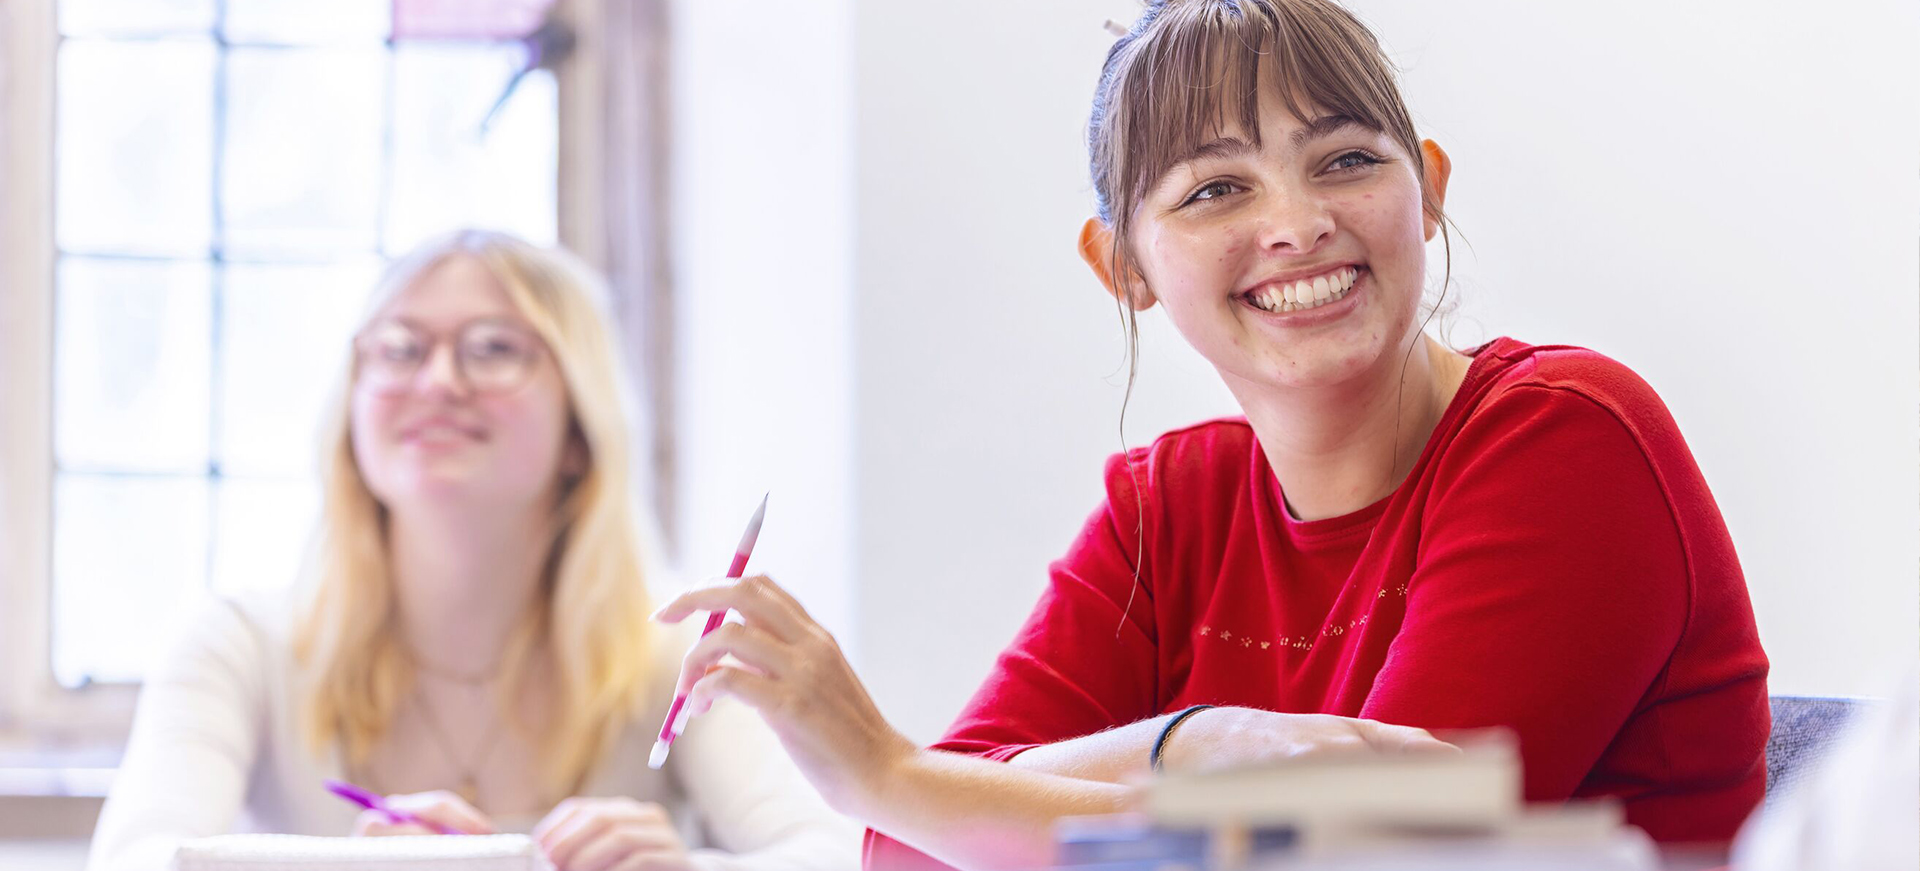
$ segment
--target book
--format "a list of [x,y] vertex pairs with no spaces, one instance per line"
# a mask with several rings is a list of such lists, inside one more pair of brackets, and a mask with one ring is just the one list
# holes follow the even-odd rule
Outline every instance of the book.
[[1396,825],[1325,821],[1291,826],[1248,829],[1230,824],[1170,829],[1141,814],[1062,818],[1055,829],[1056,853],[1053,868],[1064,871],[1219,871],[1224,868],[1251,871],[1530,871],[1652,871],[1660,866],[1657,850],[1642,831],[1625,825],[1619,804],[1609,801],[1583,801],[1565,805],[1543,804],[1528,806],[1511,818],[1494,825]]
[[174,854],[173,871],[554,871],[543,851],[529,836],[517,834],[442,836],[326,837],[272,834],[231,834],[185,841]]
[[[1218,867],[1226,857],[1218,855],[1222,843],[1207,828],[1169,828],[1155,825],[1150,818],[1136,813],[1101,816],[1065,817],[1055,823],[1055,860],[1056,866],[1100,870],[1128,868],[1153,869],[1175,866]],[[1298,832],[1291,826],[1253,830],[1247,837],[1247,853],[1258,856],[1280,853],[1294,847]]]
[[1249,767],[1200,773],[1172,773],[1151,781],[1145,790],[1145,810],[1156,823],[1173,828],[1231,824],[1251,828],[1294,825],[1306,828],[1387,824],[1404,826],[1491,827],[1519,817],[1523,801],[1520,762],[1510,741],[1467,742],[1460,753],[1381,754],[1371,753],[1329,753]]

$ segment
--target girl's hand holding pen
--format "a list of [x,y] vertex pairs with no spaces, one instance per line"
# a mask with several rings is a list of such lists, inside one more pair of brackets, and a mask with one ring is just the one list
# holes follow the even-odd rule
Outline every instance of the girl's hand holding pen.
[[[352,834],[357,836],[439,835],[431,826],[436,825],[464,834],[492,834],[495,830],[487,817],[452,792],[442,790],[420,793],[391,795],[384,798],[384,809],[363,810],[355,819]],[[395,812],[415,818],[427,824],[409,820]]]
[[689,693],[687,707],[696,718],[722,697],[733,696],[758,711],[806,777],[835,810],[856,817],[874,799],[890,770],[919,751],[916,745],[886,722],[830,633],[811,618],[799,602],[764,574],[691,590],[666,604],[654,616],[656,620],[675,624],[696,612],[733,610],[745,621],[724,624],[695,644],[685,657],[676,691]]

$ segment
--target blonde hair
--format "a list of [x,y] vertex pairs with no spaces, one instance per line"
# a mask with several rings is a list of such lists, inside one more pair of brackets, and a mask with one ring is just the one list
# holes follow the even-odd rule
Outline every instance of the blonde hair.
[[[543,644],[555,665],[557,697],[537,739],[543,765],[543,787],[562,797],[574,790],[630,718],[644,691],[650,625],[643,520],[629,493],[628,431],[620,359],[603,315],[604,290],[591,272],[566,253],[542,249],[501,233],[467,230],[427,243],[391,265],[376,287],[368,308],[369,316],[436,266],[455,256],[471,257],[489,271],[550,351],[568,391],[572,432],[586,447],[585,471],[562,481],[539,604],[512,635],[502,658],[501,713],[513,722],[506,700],[517,697],[530,679],[527,654]],[[350,764],[360,765],[391,723],[414,678],[412,661],[397,637],[392,580],[388,559],[386,510],[370,491],[355,459],[349,421],[355,367],[351,356],[323,436],[323,512],[307,571],[313,599],[295,627],[295,652],[304,671],[302,723],[316,753],[338,742]]]

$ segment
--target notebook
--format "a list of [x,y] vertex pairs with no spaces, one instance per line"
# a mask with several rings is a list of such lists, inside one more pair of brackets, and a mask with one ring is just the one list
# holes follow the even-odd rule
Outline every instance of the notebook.
[[233,834],[190,840],[181,845],[174,856],[173,871],[553,871],[549,861],[533,839],[521,834],[442,836],[357,837],[324,837],[266,834]]

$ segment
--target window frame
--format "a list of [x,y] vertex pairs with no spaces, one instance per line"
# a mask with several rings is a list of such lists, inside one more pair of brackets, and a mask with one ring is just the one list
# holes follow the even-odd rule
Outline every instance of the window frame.
[[55,683],[51,666],[52,344],[54,249],[52,217],[55,66],[59,41],[53,0],[12,0],[0,25],[0,83],[0,202],[5,202],[5,220],[0,226],[0,416],[7,423],[0,430],[0,598],[0,728],[0,749],[11,751],[69,748],[80,750],[125,736],[138,687],[105,684],[69,689]]
[[[127,739],[140,686],[136,683],[95,683],[75,688],[59,684],[52,669],[52,495],[55,472],[53,445],[53,316],[58,251],[54,237],[54,143],[59,36],[55,0],[10,0],[0,8],[0,767],[96,768],[102,758],[115,758]],[[607,90],[602,80],[612,73],[601,39],[582,39],[572,60],[555,72],[558,104],[556,202],[558,241],[605,271],[608,251],[633,227],[608,227],[602,123],[595,113]],[[656,433],[671,431],[671,398],[660,385],[668,373],[642,371],[634,378],[640,419],[634,422],[639,476],[651,486],[663,519],[670,519],[672,451]],[[669,357],[668,325],[658,316],[668,297],[663,280],[615,289],[616,327],[630,343],[644,335],[658,341],[647,355],[649,362]],[[587,31],[613,9],[596,0],[556,0],[551,11]],[[664,152],[648,154],[637,171],[654,211],[664,215]],[[646,117],[656,124],[665,119],[664,82],[643,87]],[[645,227],[648,254],[657,254],[664,275],[665,236],[657,224]],[[663,0],[643,0],[647,25],[664,38]],[[50,792],[98,793],[96,785],[68,786]],[[633,322],[641,311],[657,312],[642,325]]]

